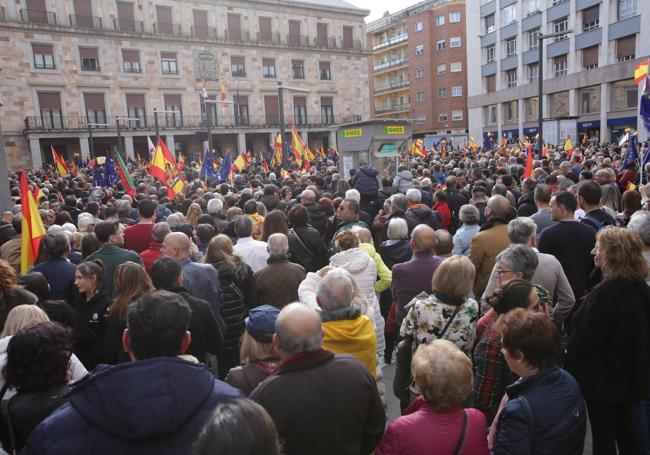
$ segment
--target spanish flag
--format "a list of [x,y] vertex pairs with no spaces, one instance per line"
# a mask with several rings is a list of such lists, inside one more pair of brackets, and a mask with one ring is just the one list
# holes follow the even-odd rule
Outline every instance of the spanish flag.
[[640,84],[649,73],[650,59],[646,59],[639,64],[635,67],[635,82],[636,84]]
[[226,100],[226,94],[225,85],[222,79],[220,82],[220,99],[222,102]]
[[568,155],[570,158],[573,152],[573,144],[570,135],[568,135],[564,145],[564,149],[568,154]]
[[413,155],[418,156],[424,158],[426,158],[426,152],[424,144],[424,141],[421,139],[417,139],[415,143],[413,145]]
[[232,165],[232,171],[241,171],[246,168],[246,167],[248,163],[246,156],[247,155],[243,152],[238,155],[238,156],[234,161]]
[[526,163],[525,164],[525,170],[523,176],[523,178],[527,178],[532,176],[533,170],[533,149],[532,145],[529,144],[528,146]]
[[78,176],[78,171],[76,166],[74,162],[70,160],[69,169],[73,176]]
[[69,172],[69,170],[63,159],[55,150],[53,146],[51,146],[51,151],[53,158],[54,164],[56,165],[59,175],[63,177],[67,176]]
[[156,147],[151,163],[149,171],[153,177],[157,178],[164,183],[168,191],[168,197],[173,198],[178,193],[184,191],[185,183],[178,171],[174,157],[166,146],[161,137]]
[[262,166],[265,173],[269,173],[269,167],[266,160],[263,160],[263,166]]
[[[295,125],[291,125],[292,139],[292,152],[296,160],[297,164],[303,166],[303,161],[307,156],[306,148],[300,137],[297,132]],[[305,169],[310,170],[310,164],[307,159],[307,163],[304,163]]]
[[274,144],[274,156],[275,164],[277,165],[281,165],[283,161],[283,154],[282,137],[280,133],[278,133]]
[[34,200],[32,193],[29,189],[25,173],[21,169],[20,174],[20,189],[22,212],[21,250],[21,274],[25,274],[33,264],[38,256],[40,241],[46,232],[35,201]]

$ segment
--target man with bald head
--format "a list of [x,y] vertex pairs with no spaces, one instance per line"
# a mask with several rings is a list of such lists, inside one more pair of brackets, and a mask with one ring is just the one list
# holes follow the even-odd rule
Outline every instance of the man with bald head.
[[183,285],[192,296],[207,301],[210,305],[212,311],[223,333],[225,333],[226,327],[221,315],[220,309],[223,301],[223,295],[219,280],[219,276],[217,270],[212,266],[207,264],[192,262],[190,258],[191,254],[190,249],[192,245],[191,241],[187,235],[181,232],[173,232],[164,237],[162,245],[161,251],[164,256],[169,256],[175,259],[182,268],[181,273]]
[[508,215],[511,209],[511,205],[507,198],[497,194],[489,199],[485,210],[485,214],[487,221],[480,231],[472,240],[468,256],[476,268],[476,276],[473,290],[476,296],[481,296],[486,288],[487,284],[496,260],[496,256],[508,246],[510,242],[507,232],[508,219]]
[[442,261],[440,258],[434,256],[437,244],[437,239],[435,231],[427,225],[422,224],[415,227],[412,232],[410,243],[413,254],[411,260],[393,266],[391,288],[393,299],[397,301],[396,321],[399,327],[404,317],[408,311],[405,307],[415,296],[422,292],[430,294],[432,290],[431,285],[433,274]]
[[292,303],[283,308],[276,321],[276,332],[273,337],[273,344],[281,356],[282,362],[273,375],[264,381],[251,393],[250,398],[261,404],[273,418],[286,455],[327,455],[331,454],[354,455],[371,453],[377,446],[384,432],[385,414],[373,377],[363,363],[348,354],[336,354],[322,347],[323,335],[320,317],[314,310],[301,303]]

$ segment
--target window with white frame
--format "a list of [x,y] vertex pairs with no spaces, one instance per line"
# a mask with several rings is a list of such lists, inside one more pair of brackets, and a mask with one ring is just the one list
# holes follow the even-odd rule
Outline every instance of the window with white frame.
[[587,8],[582,11],[583,31],[585,32],[597,29],[599,28],[599,20],[600,10],[599,5],[594,5],[594,6]]
[[495,105],[491,105],[489,106],[488,107],[488,112],[487,119],[489,124],[496,124],[497,122],[497,106]]
[[450,40],[450,48],[460,48],[462,45],[461,37],[451,37]]
[[445,23],[445,16],[443,15],[441,15],[436,17],[436,26],[439,27],[444,25]]
[[516,55],[517,51],[517,39],[518,38],[514,37],[506,40],[505,44],[506,50],[506,57],[510,57]]
[[424,45],[422,44],[417,44],[415,48],[415,54],[418,55],[422,55],[424,52]]
[[637,7],[637,0],[618,0],[618,18],[619,20],[627,18],[635,15]]
[[177,75],[179,71],[178,70],[177,57],[176,53],[172,52],[161,52],[160,57],[161,55],[161,70],[162,74],[167,75]]
[[438,75],[444,74],[446,71],[446,64],[441,64],[437,65],[437,71],[436,71]]
[[438,99],[446,99],[447,97],[447,88],[438,88]]
[[438,40],[436,43],[436,47],[437,51],[440,51],[445,49],[446,47],[446,40],[442,39],[444,40]]
[[420,91],[416,92],[416,101],[420,102],[424,102],[425,100],[425,92],[423,91]]
[[495,31],[495,14],[493,13],[488,15],[484,18],[485,33],[490,33],[494,31]]
[[445,122],[448,120],[448,116],[447,112],[441,112],[438,114],[438,118],[439,122]]
[[568,71],[567,56],[566,54],[560,56],[554,57],[553,62],[554,75],[557,77],[566,75]]
[[417,21],[415,24],[415,32],[421,32],[423,29],[423,22],[421,21]]
[[517,17],[516,3],[506,7],[501,10],[501,22],[505,24],[508,24],[513,22],[516,21]]
[[452,121],[462,121],[463,119],[463,111],[461,110],[453,110],[452,113]]
[[415,73],[416,79],[424,78],[424,70],[423,68],[420,68],[416,69],[416,75]]
[[34,68],[39,69],[55,69],[55,66],[53,54],[53,45],[49,44],[40,44],[32,43],[32,49],[34,61]]
[[517,85],[517,69],[513,69],[511,70],[506,71],[506,86],[509,88],[516,87]]
[[461,86],[452,86],[451,91],[451,96],[454,97],[462,97],[463,93],[463,87]]
[[462,62],[452,62],[450,65],[450,71],[453,73],[462,71]]
[[528,65],[527,66],[527,72],[528,82],[531,83],[537,80],[539,72],[539,67],[538,63],[533,63]]
[[564,17],[553,22],[553,29],[555,34],[561,34],[554,38],[555,42],[560,41],[568,38],[568,34],[564,33],[568,31],[568,17]]
[[486,48],[486,63],[493,63],[496,59],[496,52],[495,45],[491,45],[487,47]]
[[452,23],[457,23],[461,21],[461,13],[458,11],[454,12],[451,12],[449,15],[449,22]]
[[526,0],[526,13],[527,15],[531,15],[541,11],[540,5],[541,1],[542,0]]
[[539,40],[540,28],[538,27],[527,32],[528,42],[528,50],[537,49],[539,45]]

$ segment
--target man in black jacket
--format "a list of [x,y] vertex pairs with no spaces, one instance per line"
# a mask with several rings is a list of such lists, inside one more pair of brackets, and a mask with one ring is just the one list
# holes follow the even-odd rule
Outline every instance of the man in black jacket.
[[189,304],[191,311],[191,316],[189,329],[191,333],[191,343],[187,350],[187,354],[193,355],[201,362],[205,362],[206,354],[219,354],[223,338],[221,331],[207,301],[192,296],[182,285],[181,266],[172,258],[168,256],[162,256],[154,262],[151,271],[151,278],[156,289],[169,291],[180,295]]
[[309,189],[305,189],[299,196],[300,203],[309,211],[309,224],[316,229],[320,233],[321,237],[325,237],[325,228],[328,218],[327,214],[324,207],[317,203],[315,192]]

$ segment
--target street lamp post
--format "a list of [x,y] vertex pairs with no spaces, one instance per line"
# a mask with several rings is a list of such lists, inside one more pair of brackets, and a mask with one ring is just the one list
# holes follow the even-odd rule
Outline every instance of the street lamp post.
[[118,138],[118,152],[123,159],[125,158],[124,155],[122,147],[122,139],[120,126],[120,122],[121,120],[128,121],[135,121],[139,120],[138,118],[122,117],[115,117],[116,122],[116,126]]
[[206,114],[206,118],[208,138],[208,143],[209,151],[212,152],[213,148],[212,137],[211,133],[212,121],[211,110],[207,104],[217,104],[226,105],[235,104],[235,103],[227,101],[214,100],[210,100],[204,97],[203,103],[204,103]]
[[278,91],[279,118],[282,149],[283,154],[283,158],[287,156],[287,151],[285,137],[284,107],[283,100],[283,91],[286,90],[290,91],[306,93],[310,93],[311,90],[297,87],[283,86],[282,81],[277,81]]
[[154,122],[156,137],[156,145],[158,142],[160,137],[159,130],[158,113],[171,114],[181,114],[181,112],[176,110],[159,110],[156,108],[153,109],[154,113]]
[[100,123],[88,122],[87,126],[88,126],[89,141],[91,157],[95,157],[94,142],[92,134],[92,127],[103,126],[110,126],[106,123]]
[[543,145],[542,129],[543,127],[543,57],[543,41],[546,39],[569,34],[573,32],[568,30],[563,32],[544,35],[540,33],[538,36],[538,47],[539,51],[538,58],[538,152],[538,156],[541,157]]

